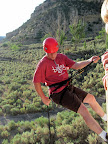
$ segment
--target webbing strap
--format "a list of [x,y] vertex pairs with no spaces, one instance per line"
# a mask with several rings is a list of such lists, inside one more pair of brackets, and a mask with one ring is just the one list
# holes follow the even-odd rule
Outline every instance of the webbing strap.
[[[58,83],[53,84],[49,86],[49,88],[56,87],[53,92],[57,90],[59,88],[64,85],[72,79],[72,75],[67,79]],[[85,67],[81,69],[79,69],[76,73],[76,75],[79,74],[83,73],[86,68],[87,70],[87,67],[91,65],[93,62],[93,61]]]
[[69,78],[65,80],[58,83],[53,84],[48,87],[50,88],[60,86],[66,85],[65,84],[69,81],[71,81],[69,80],[73,77],[71,75]]

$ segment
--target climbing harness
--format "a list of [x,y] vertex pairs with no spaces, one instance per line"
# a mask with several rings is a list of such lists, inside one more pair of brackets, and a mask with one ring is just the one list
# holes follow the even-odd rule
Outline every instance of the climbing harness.
[[[74,78],[78,76],[76,75],[82,74],[93,62],[93,61],[85,67],[77,71],[74,76],[72,76],[72,72],[71,71],[71,76],[67,79],[61,82],[50,85],[49,88],[55,87],[55,90],[54,88],[53,92],[60,88],[61,86],[66,85],[68,85],[64,88],[66,89],[68,86],[70,82],[71,84],[72,78]],[[51,134],[50,121],[50,115],[48,106],[47,106],[48,120],[49,132],[49,136],[50,140],[49,138],[49,144],[51,143]],[[60,99],[59,104],[63,103],[62,102],[63,97],[64,93],[63,93]],[[48,98],[51,99],[51,97]],[[64,92],[65,92],[65,91],[64,90]]]
[[50,100],[51,98],[51,96],[53,93],[54,92],[61,87],[65,85],[67,87],[64,88],[64,92],[62,94],[60,98],[59,104],[62,104],[62,100],[65,92],[65,88],[66,90],[71,83],[72,83],[72,79],[77,77],[77,75],[82,74],[93,62],[92,60],[92,62],[87,65],[87,66],[83,68],[78,70],[73,77],[72,73],[71,71],[71,76],[67,79],[58,83],[53,84],[48,87],[50,88],[55,87],[55,89],[54,89],[49,97]]
[[[67,79],[58,83],[53,84],[48,87],[50,88],[55,87],[55,90],[54,88],[53,92],[60,88],[61,87],[65,85],[67,86],[63,89],[66,89],[72,81],[72,79],[77,77],[79,75],[86,71],[89,66],[93,63],[93,61],[91,62],[86,66],[84,68],[77,70],[75,74],[73,76],[72,74],[72,70],[70,74],[72,75]],[[50,122],[50,116],[48,106],[47,107],[48,115],[49,125],[48,123],[49,129],[49,139],[50,137],[49,141],[51,142],[51,135]],[[62,104],[62,100],[64,95],[64,92],[61,96],[59,103],[60,104]],[[51,96],[48,98],[51,99]],[[64,91],[65,93],[65,90]]]
[[55,88],[52,92],[52,93],[61,87],[61,86],[66,85],[67,85],[71,82],[72,78],[74,78],[78,75],[83,73],[93,62],[93,61],[90,63],[85,67],[81,69],[80,69],[76,72],[74,76],[72,76],[72,72],[71,71],[71,76],[67,79],[58,83],[55,83],[49,86],[49,88],[55,87]]

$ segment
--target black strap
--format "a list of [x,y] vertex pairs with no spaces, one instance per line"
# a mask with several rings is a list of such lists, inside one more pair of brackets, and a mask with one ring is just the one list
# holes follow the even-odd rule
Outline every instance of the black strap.
[[49,138],[49,144],[51,143],[51,131],[50,122],[50,118],[49,107],[47,105],[47,110],[48,118],[48,122],[49,132],[49,136],[50,140]]
[[[66,84],[68,83],[66,82],[68,82],[72,79],[72,75],[67,79],[58,83],[55,83],[49,86],[49,88],[56,87],[52,92],[56,91],[57,89]],[[81,69],[80,69],[77,71],[75,76],[78,74],[82,74],[80,73],[84,72],[84,70],[86,70],[88,66],[90,66],[93,62],[94,61],[91,62],[85,67]]]
[[60,86],[62,86],[66,84],[67,84],[68,80],[69,82],[72,77],[71,75],[69,78],[65,80],[58,83],[55,83],[49,86],[49,88]]

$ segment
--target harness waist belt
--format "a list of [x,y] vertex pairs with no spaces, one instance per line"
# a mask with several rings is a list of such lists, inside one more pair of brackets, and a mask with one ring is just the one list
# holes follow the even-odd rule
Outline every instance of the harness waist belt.
[[49,88],[56,87],[54,91],[55,91],[62,86],[66,84],[68,83],[66,82],[69,82],[72,77],[73,76],[70,77],[67,79],[58,83],[53,84],[49,86]]

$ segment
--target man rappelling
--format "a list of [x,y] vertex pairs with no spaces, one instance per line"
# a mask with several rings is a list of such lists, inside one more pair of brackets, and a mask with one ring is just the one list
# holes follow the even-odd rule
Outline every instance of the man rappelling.
[[[69,83],[68,78],[68,74],[67,70],[70,69],[74,69],[76,70],[81,69],[85,67],[91,63],[91,62],[96,63],[97,63],[100,58],[98,57],[100,56],[92,56],[90,59],[82,61],[76,62],[74,60],[70,59],[65,55],[60,53],[57,53],[59,49],[58,43],[55,38],[49,37],[50,38],[46,38],[43,43],[43,48],[46,53],[46,54],[39,62],[37,66],[34,74],[33,81],[35,88],[37,92],[41,98],[44,104],[48,106],[51,100],[51,99],[57,104],[62,105],[62,106],[75,112],[80,114],[83,118],[85,122],[89,128],[100,136],[104,141],[108,141],[106,138],[107,133],[103,130],[94,118],[93,118],[84,104],[84,103],[88,103],[95,112],[105,121],[107,121],[107,116],[106,114],[98,103],[93,95],[82,90],[83,89],[78,88],[73,85]],[[49,87],[49,91],[50,99],[47,97],[45,95],[42,89],[41,84],[41,83],[45,83],[47,87],[48,85]],[[65,83],[62,82],[66,81],[65,82]]]

